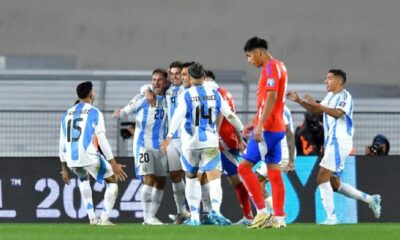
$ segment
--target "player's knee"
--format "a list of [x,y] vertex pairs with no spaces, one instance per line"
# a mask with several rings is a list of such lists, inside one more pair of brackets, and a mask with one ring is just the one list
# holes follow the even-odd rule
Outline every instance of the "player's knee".
[[170,177],[172,182],[177,183],[182,181],[183,175],[181,171],[174,171],[170,172]]

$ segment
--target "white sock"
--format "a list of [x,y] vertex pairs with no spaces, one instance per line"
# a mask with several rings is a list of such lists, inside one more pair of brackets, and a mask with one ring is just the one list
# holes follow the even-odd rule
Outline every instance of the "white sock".
[[150,214],[151,202],[153,187],[148,185],[143,184],[141,190],[141,200],[143,207],[143,211],[144,221],[145,221],[149,218]]
[[339,187],[338,192],[348,197],[353,199],[362,201],[367,203],[370,204],[372,200],[372,197],[369,195],[360,191],[352,186],[346,183],[343,183],[343,181]]
[[323,206],[326,212],[328,220],[336,217],[334,209],[333,190],[331,185],[330,182],[326,182],[319,185],[321,198]]
[[209,213],[212,209],[212,207],[210,197],[210,186],[209,182],[201,186],[202,196],[201,200],[202,199],[203,212]]
[[199,220],[199,212],[201,197],[202,195],[200,183],[197,179],[198,178],[189,179],[191,178],[186,178],[186,188],[185,194],[186,192],[186,198],[188,202],[192,220]]
[[270,214],[274,213],[273,212],[273,204],[272,197],[271,195],[269,196],[265,199],[266,209],[266,211]]
[[89,180],[83,180],[85,181],[80,181],[79,187],[82,198],[85,205],[85,206],[89,219],[95,219],[96,217],[94,210],[94,208],[92,196],[92,191]]
[[183,181],[181,181],[177,183],[172,183],[172,187],[174,196],[175,204],[176,202],[177,213],[179,214],[183,213],[187,211],[186,208],[185,189],[185,185]]
[[163,197],[164,191],[163,189],[158,189],[154,187],[153,188],[151,198],[151,202],[150,215],[154,218],[159,208]]
[[105,190],[104,199],[104,208],[102,213],[101,220],[108,220],[115,203],[115,201],[118,195],[118,184],[116,183],[107,183],[106,192]]
[[213,210],[217,213],[220,213],[220,208],[222,201],[222,195],[221,178],[217,178],[210,181],[209,182],[210,188],[210,192],[209,194],[211,202],[212,210]]

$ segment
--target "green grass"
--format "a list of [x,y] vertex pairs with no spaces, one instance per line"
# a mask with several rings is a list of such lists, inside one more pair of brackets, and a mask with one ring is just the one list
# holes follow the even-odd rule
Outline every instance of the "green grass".
[[197,227],[166,225],[164,226],[143,226],[139,224],[120,224],[110,227],[91,226],[87,224],[18,224],[0,223],[0,240],[7,240],[11,239],[22,240],[70,240],[74,239],[95,240],[100,240],[105,239],[109,240],[148,239],[154,240],[159,239],[171,239],[176,240],[180,239],[189,240],[195,239],[210,240],[214,239],[223,240],[228,240],[241,239],[245,240],[260,239],[270,239],[274,240],[283,239],[287,240],[294,239],[298,240],[307,239],[339,240],[346,239],[380,240],[389,239],[391,240],[400,239],[400,223],[381,223],[342,225],[330,226],[320,226],[313,224],[291,224],[285,229],[266,229],[250,230],[240,226],[203,226]]

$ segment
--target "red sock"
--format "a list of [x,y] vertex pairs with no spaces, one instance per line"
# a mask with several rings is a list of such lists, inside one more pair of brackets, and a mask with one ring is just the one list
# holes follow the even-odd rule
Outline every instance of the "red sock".
[[248,193],[247,190],[242,182],[241,182],[235,186],[235,189],[238,201],[239,201],[244,217],[245,217],[248,219],[253,219],[253,215],[252,214],[250,198]]
[[244,183],[258,210],[263,209],[265,208],[265,204],[261,188],[261,185],[257,177],[253,172],[251,166],[243,164],[239,164],[238,169],[238,171],[240,175],[244,182]]
[[284,209],[285,192],[283,180],[281,172],[279,169],[268,169],[268,178],[269,176],[272,192],[273,208],[275,217],[276,216],[285,216]]

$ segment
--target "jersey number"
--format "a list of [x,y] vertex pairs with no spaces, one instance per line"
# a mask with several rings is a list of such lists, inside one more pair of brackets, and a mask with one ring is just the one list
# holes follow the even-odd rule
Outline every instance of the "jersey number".
[[[74,119],[72,124],[72,128],[78,131],[79,133],[77,137],[72,137],[72,142],[78,141],[81,135],[82,130],[80,126],[78,126],[78,122],[82,121],[84,119],[80,118],[75,118],[77,119]],[[71,142],[71,125],[72,119],[70,119],[67,124],[67,142]]]
[[147,153],[140,153],[139,158],[139,162],[142,163],[147,162],[145,163],[149,162],[150,158],[149,160],[149,154]]
[[199,126],[200,120],[200,116],[203,119],[208,119],[208,124],[212,124],[212,109],[210,108],[208,108],[208,112],[207,116],[206,114],[203,107],[202,106],[200,111],[200,106],[197,106],[196,109],[196,115],[195,122],[195,126]]
[[164,115],[164,110],[160,109],[162,110],[156,110],[156,113],[154,119],[163,119]]

